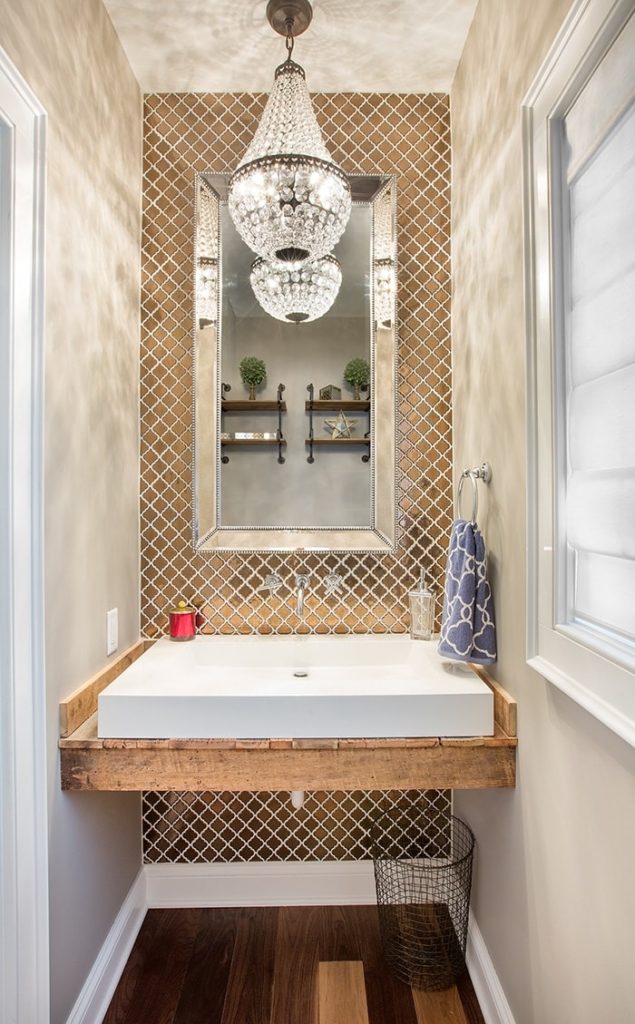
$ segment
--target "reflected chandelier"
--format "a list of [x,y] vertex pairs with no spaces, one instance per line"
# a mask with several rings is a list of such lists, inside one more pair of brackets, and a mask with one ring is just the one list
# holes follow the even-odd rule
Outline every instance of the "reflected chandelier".
[[330,254],[317,260],[292,263],[275,260],[266,260],[260,257],[253,263],[250,280],[254,295],[265,312],[275,318],[286,322],[299,323],[313,321],[324,315],[333,304],[340,288],[342,277],[339,261]]
[[303,68],[292,60],[294,38],[307,28],[312,18],[312,8],[308,0],[268,0],[267,16],[274,30],[286,37],[287,60],[276,68],[274,85],[252,142],[229,182],[228,201],[229,211],[237,231],[253,252],[262,257],[291,263],[325,256],[335,245],[345,230],[351,211],[351,189],[346,175],[332,160],[323,140],[310,100]]

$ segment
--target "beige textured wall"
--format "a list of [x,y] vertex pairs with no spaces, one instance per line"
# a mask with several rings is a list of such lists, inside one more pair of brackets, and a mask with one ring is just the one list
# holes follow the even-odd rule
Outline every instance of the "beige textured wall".
[[596,1024],[622,1024],[635,1019],[632,928],[635,911],[633,864],[635,810],[634,751],[525,665],[526,557],[525,351],[523,301],[521,158],[521,101],[568,9],[568,0],[480,0],[452,91],[453,167],[453,302],[455,474],[488,458],[494,477],[482,501],[482,525],[490,550],[498,623],[499,657],[496,675],[519,701],[519,765],[517,790],[507,793],[459,794],[455,807],[475,828],[479,848],[473,909],[518,1024]]
[[106,609],[119,607],[120,650],[139,635],[138,442],[139,261],[142,114],[140,92],[100,0],[0,0],[0,41],[48,112],[46,253],[45,402],[46,655],[49,733],[51,970],[52,1024],[64,1022],[140,864],[139,797],[60,794],[56,743],[58,701],[105,663]]

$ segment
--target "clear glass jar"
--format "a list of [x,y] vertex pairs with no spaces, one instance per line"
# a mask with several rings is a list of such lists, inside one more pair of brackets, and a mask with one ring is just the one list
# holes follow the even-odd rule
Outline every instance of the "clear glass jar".
[[410,635],[412,640],[431,640],[433,635],[435,618],[435,596],[427,586],[425,580],[425,570],[421,569],[419,587],[409,592],[410,617]]

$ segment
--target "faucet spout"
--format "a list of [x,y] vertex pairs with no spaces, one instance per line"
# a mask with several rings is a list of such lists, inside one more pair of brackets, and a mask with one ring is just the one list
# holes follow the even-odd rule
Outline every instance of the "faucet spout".
[[296,574],[295,580],[296,588],[296,612],[299,617],[304,617],[304,598],[308,583],[308,575],[304,574]]

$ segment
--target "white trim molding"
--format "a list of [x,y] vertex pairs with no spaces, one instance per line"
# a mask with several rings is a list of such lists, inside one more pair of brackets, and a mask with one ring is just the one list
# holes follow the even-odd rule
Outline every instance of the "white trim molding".
[[99,1024],[103,1019],[127,962],[147,911],[145,871],[142,867],[127,895],[72,1009],[65,1024]]
[[467,968],[486,1024],[515,1024],[514,1018],[479,928],[472,914],[470,913],[466,953]]
[[49,1024],[47,775],[46,758],[45,684],[43,646],[43,342],[46,113],[5,52],[0,48],[0,563],[3,567],[0,576],[0,778],[0,1018],[12,1024]]
[[372,861],[354,862],[283,862],[257,863],[177,864],[146,865],[147,899],[149,908],[188,907],[323,905],[371,904],[376,902]]
[[576,97],[600,64],[635,10],[635,0],[576,0],[522,105],[523,125],[525,288],[527,355],[527,450],[528,472],[527,503],[528,540],[527,663],[630,745],[635,746],[635,674],[631,658],[612,645],[602,642],[594,632],[569,624],[562,596],[566,574],[562,568],[567,546],[562,524],[564,403],[558,390],[564,361],[563,324],[564,275],[563,208],[559,146],[563,122]]

